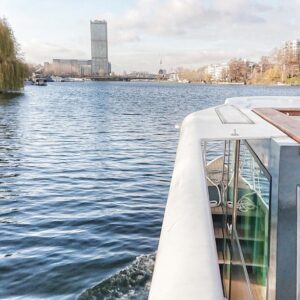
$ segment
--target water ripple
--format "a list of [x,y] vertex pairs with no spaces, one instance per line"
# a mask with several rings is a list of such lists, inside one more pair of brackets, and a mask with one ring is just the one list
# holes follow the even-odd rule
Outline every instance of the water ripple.
[[144,83],[85,82],[81,83],[54,83],[44,87],[28,86],[22,95],[0,96],[0,291],[1,299],[99,299],[146,299],[153,267],[154,256],[157,246],[177,146],[178,132],[173,125],[180,123],[186,114],[214,104],[221,104],[226,97],[249,95],[299,95],[299,88],[289,87],[214,86]]

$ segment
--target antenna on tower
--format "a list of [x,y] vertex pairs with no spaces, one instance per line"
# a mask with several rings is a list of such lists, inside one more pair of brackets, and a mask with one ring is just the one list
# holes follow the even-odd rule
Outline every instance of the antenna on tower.
[[164,79],[165,75],[164,73],[165,73],[163,69],[162,68],[162,58],[160,58],[160,64],[158,74],[158,79],[159,81]]

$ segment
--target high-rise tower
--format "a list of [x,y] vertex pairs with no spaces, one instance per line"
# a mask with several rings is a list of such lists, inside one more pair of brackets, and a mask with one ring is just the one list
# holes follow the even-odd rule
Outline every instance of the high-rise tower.
[[109,74],[108,55],[107,29],[107,22],[103,20],[96,20],[90,22],[91,36],[91,45],[92,67],[92,75],[106,76]]

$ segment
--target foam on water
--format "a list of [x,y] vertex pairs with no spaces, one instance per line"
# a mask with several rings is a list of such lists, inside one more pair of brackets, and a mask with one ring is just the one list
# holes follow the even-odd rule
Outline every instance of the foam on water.
[[149,291],[153,269],[154,268],[155,254],[150,254],[148,255],[142,255],[138,257],[133,261],[131,265],[110,277],[99,284],[89,289],[88,289],[79,296],[78,300],[99,300],[97,299],[106,300],[140,300],[147,299]]

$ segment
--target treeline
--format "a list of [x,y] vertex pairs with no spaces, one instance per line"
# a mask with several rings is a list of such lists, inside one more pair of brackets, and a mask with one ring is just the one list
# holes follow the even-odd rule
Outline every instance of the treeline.
[[26,65],[20,55],[18,45],[16,41],[12,30],[5,19],[0,19],[0,92],[4,92],[17,91],[21,89],[24,85],[24,80],[27,74],[27,69]]
[[261,58],[259,62],[256,63],[241,59],[236,58],[229,61],[226,67],[224,67],[218,75],[218,78],[214,78],[207,70],[207,67],[200,68],[196,70],[181,68],[177,70],[180,79],[186,79],[193,82],[199,82],[212,83],[217,81],[220,82],[255,84],[269,84],[280,83],[300,85],[300,51],[291,49],[282,48],[273,52],[271,56],[267,57],[265,56]]

